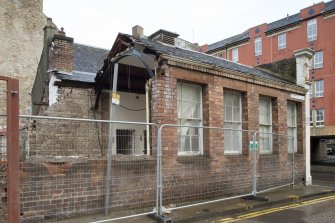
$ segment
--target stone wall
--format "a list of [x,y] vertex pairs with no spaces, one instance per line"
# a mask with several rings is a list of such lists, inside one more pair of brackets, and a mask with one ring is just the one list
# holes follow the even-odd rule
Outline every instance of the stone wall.
[[0,50],[0,75],[14,77],[20,79],[20,114],[29,114],[31,107],[31,97],[30,95],[34,81],[43,46],[43,29],[47,22],[46,17],[43,12],[43,1],[41,0],[23,1],[8,0],[0,2],[0,41],[2,44]]

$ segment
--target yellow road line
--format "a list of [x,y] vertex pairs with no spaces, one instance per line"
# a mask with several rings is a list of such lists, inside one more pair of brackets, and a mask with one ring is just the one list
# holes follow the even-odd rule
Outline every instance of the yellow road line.
[[227,218],[221,219],[217,222],[223,223],[227,223],[234,222],[242,220],[260,216],[268,214],[275,212],[281,211],[289,209],[301,207],[314,204],[319,203],[326,201],[335,200],[335,196],[334,195],[332,196],[324,197],[307,201],[302,202],[294,204],[287,205],[279,207],[263,210],[250,213],[234,217],[235,218]]

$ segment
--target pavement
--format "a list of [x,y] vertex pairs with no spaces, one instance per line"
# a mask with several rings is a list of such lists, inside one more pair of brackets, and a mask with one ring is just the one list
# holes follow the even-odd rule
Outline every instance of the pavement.
[[[185,208],[175,210],[168,214],[166,214],[165,223],[173,222],[176,223],[208,222],[215,218],[238,214],[256,209],[265,208],[281,205],[295,203],[314,198],[335,194],[335,181],[333,187],[327,186],[318,186],[310,185],[312,186],[297,185],[293,187],[289,186],[264,193],[256,194],[261,198],[267,198],[267,200],[252,200],[241,198],[237,198],[229,200]],[[124,223],[129,223],[133,222],[140,223],[151,223],[158,222],[146,216],[140,216],[134,218],[116,221],[113,222]]]

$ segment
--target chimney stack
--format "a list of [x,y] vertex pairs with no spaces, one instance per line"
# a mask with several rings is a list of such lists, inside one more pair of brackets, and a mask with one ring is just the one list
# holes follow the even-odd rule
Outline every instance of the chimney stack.
[[49,70],[56,70],[60,72],[61,71],[71,74],[73,70],[73,38],[65,36],[64,28],[61,28],[54,36],[52,42],[49,47]]
[[139,38],[143,38],[144,36],[144,31],[143,27],[142,27],[138,25],[137,25],[133,27],[132,30],[132,36]]

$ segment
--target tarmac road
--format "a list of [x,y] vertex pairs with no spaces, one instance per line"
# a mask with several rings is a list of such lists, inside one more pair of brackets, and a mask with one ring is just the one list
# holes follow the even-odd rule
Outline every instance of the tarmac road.
[[213,221],[211,223],[226,223],[230,222],[253,223],[257,222],[262,223],[323,223],[331,223],[335,222],[335,196],[328,196],[294,204],[286,205],[273,208],[269,208],[251,212],[244,214],[227,218],[227,217]]

